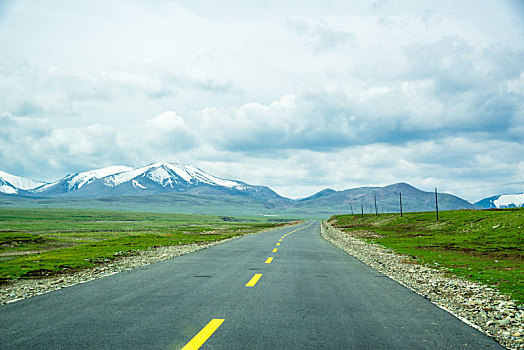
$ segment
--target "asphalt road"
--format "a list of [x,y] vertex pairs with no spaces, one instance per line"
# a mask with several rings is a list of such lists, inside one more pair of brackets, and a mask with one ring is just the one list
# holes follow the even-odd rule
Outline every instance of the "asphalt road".
[[[180,349],[189,343],[188,348],[200,340],[203,349],[483,349],[503,349],[500,345],[404,287],[356,260],[321,238],[319,224],[309,222],[298,227],[276,230],[248,236],[180,257],[6,305],[0,307],[0,349]],[[214,319],[208,328],[215,325],[207,334],[199,331]],[[283,235],[307,225],[293,234]],[[260,279],[251,281],[256,274]],[[250,280],[253,287],[246,286]],[[269,264],[268,257],[274,257]]]

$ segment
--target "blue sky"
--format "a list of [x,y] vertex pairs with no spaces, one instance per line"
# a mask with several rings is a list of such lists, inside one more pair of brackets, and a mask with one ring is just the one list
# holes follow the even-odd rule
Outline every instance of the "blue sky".
[[437,186],[473,201],[497,193],[522,192],[524,184],[490,187],[484,186],[524,181],[524,7],[521,1],[453,1],[223,1],[148,1],[128,0],[100,1],[4,1],[0,5],[0,170],[21,176],[50,181],[70,173],[112,165],[138,166],[162,160],[193,164],[214,175],[268,186],[285,196],[303,197],[327,187],[339,189],[404,181],[428,191]]

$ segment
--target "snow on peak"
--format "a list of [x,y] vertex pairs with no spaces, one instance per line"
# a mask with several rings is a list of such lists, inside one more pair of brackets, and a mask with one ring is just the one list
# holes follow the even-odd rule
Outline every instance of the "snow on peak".
[[62,188],[68,191],[79,189],[99,179],[105,185],[109,187],[114,187],[124,183],[128,182],[136,189],[146,189],[148,181],[156,183],[165,188],[170,188],[177,189],[181,187],[192,186],[200,184],[223,187],[233,189],[244,190],[248,187],[244,183],[224,179],[213,176],[192,165],[182,165],[174,163],[162,162],[158,162],[137,168],[133,168],[126,166],[112,166],[68,175],[58,181],[51,183],[39,182],[11,175],[0,171],[0,192],[5,193],[14,194],[18,193],[19,189],[26,190],[33,192],[44,192],[53,187],[59,184],[63,184]]
[[0,193],[13,194],[19,193],[18,192],[18,190],[12,186],[5,184],[0,183]]
[[0,178],[12,186],[5,185],[7,184],[2,185],[2,188],[7,187],[13,187],[15,192],[5,192],[0,188],[0,192],[9,193],[16,193],[17,191],[16,189],[28,190],[33,189],[46,184],[46,183],[38,181],[34,181],[34,180],[13,175],[7,173],[0,170]]
[[156,165],[169,169],[175,173],[175,174],[183,179],[187,182],[191,182],[193,178],[186,170],[185,167],[175,163],[158,163],[154,165]]
[[137,169],[130,168],[126,171],[116,174],[109,176],[103,180],[106,186],[113,187],[129,181],[143,174],[149,170],[151,166],[144,166],[146,167],[136,168]]
[[497,208],[506,207],[513,205],[516,207],[522,207],[524,204],[524,193],[519,194],[503,195],[502,195],[497,198],[497,199],[493,201],[493,203]]
[[132,184],[135,189],[146,189],[146,187],[142,185],[136,180],[132,180]]
[[67,183],[68,190],[74,188],[80,188],[89,183],[97,179],[99,179],[116,174],[132,170],[132,168],[125,166],[109,166],[111,167],[102,168],[75,174],[71,177]]
[[180,165],[175,163],[160,162],[150,164],[146,166],[119,173],[108,177],[103,182],[108,186],[113,187],[132,180],[140,176],[148,179],[165,187],[169,187],[174,188],[176,184],[190,184],[203,183],[230,188],[245,189],[244,185],[238,182],[223,179],[210,175],[199,169],[191,165]]
[[229,188],[245,189],[244,185],[238,182],[223,179],[210,175],[199,169],[191,165],[186,165],[182,168],[187,172],[194,178],[201,182],[212,184]]
[[173,188],[173,184],[179,183],[178,178],[173,176],[173,172],[180,177],[182,177],[186,182],[190,182],[190,179],[188,179],[183,176],[184,174],[180,175],[178,169],[173,169],[165,164],[155,164],[147,171],[146,176],[148,178],[164,187],[169,187]]

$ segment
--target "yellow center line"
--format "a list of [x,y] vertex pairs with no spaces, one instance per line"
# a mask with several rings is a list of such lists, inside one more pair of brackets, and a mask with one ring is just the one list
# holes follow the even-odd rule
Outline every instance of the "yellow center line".
[[225,320],[223,319],[212,319],[203,329],[184,346],[181,350],[195,350],[199,349],[216,330]]
[[262,274],[255,274],[252,278],[245,286],[248,287],[254,287],[260,278],[261,278]]
[[276,243],[276,246],[280,246],[280,243]]
[[266,264],[270,264],[272,262],[273,258],[274,257],[268,257],[265,262]]
[[277,252],[277,248],[274,248],[272,252],[274,253]]
[[283,241],[281,240],[283,239],[279,239],[279,242]]

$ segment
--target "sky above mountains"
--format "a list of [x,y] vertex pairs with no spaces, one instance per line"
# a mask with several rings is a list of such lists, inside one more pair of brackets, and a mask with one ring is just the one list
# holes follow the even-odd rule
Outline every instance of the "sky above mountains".
[[[51,182],[67,173],[117,165],[137,166],[158,161],[193,164],[214,175],[268,186],[286,197],[304,197],[326,187],[340,189],[368,185],[383,185],[403,181],[425,190],[440,188],[474,201],[498,193],[523,192],[524,163],[524,4],[520,1],[450,1],[255,1],[56,1],[0,0],[0,171]],[[486,186],[516,182],[521,183],[490,188]]]

